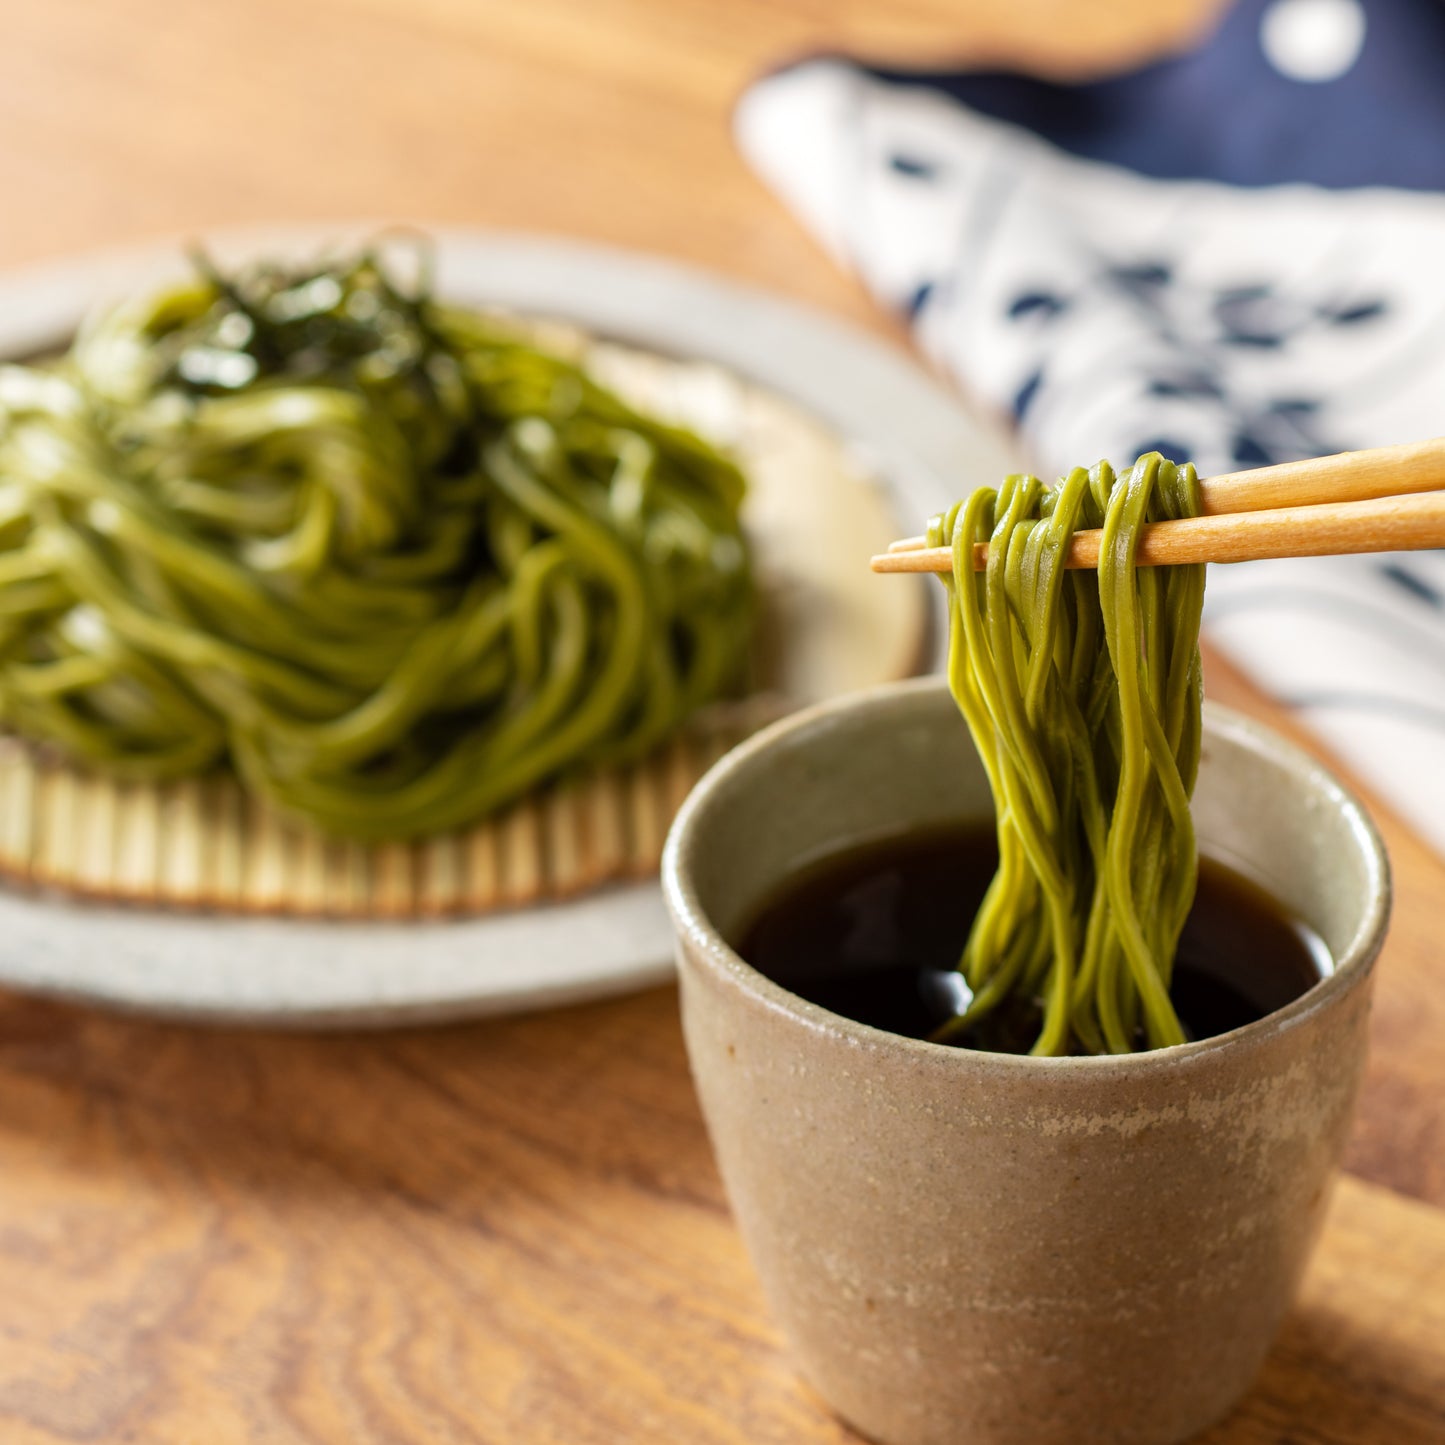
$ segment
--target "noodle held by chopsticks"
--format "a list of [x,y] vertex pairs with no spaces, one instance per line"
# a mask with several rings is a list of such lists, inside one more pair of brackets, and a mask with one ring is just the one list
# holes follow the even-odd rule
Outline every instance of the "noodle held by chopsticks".
[[[1118,1052],[1185,1041],[1168,992],[1172,962],[1197,881],[1197,853],[1189,806],[1201,752],[1201,676],[1198,641],[1205,569],[1198,565],[1135,569],[1134,551],[1142,524],[1199,514],[1199,485],[1194,470],[1150,453],[1118,477],[1107,463],[1073,471],[1050,489],[1031,476],[1010,476],[999,490],[984,487],[930,525],[928,546],[953,546],[949,682],[989,775],[996,808],[1000,865],[973,924],[960,964],[972,1001],[935,1036],[956,1038],[1006,1004],[1039,1005],[1041,1019],[1033,1053]],[[1099,571],[1064,569],[1063,558],[1075,530],[1104,528]],[[974,571],[974,544],[988,542],[987,571]]]

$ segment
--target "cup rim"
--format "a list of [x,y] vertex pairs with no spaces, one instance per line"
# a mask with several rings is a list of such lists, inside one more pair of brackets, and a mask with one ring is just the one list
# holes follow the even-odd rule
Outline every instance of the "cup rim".
[[884,706],[914,694],[948,690],[944,676],[932,674],[849,693],[788,715],[733,748],[707,771],[691,791],[669,829],[660,866],[664,898],[678,937],[692,945],[694,958],[710,971],[751,995],[756,1001],[812,1031],[876,1049],[890,1048],[928,1063],[1008,1075],[1045,1070],[1073,1077],[1143,1069],[1162,1069],[1224,1049],[1238,1048],[1297,1026],[1348,993],[1369,974],[1384,942],[1392,901],[1390,866],[1381,836],[1361,801],[1326,765],[1276,731],[1231,708],[1205,701],[1203,735],[1224,738],[1276,764],[1343,814],[1366,866],[1367,902],[1355,932],[1330,973],[1286,1006],[1230,1031],[1199,1040],[1134,1053],[1045,1057],[972,1050],[896,1034],[837,1014],[796,995],[745,961],[724,939],[699,903],[689,863],[699,830],[714,799],[765,754],[796,735],[824,726],[836,716]]

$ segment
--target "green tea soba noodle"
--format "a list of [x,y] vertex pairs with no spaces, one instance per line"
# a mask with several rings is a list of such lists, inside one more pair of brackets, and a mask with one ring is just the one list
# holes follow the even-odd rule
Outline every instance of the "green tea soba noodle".
[[[953,574],[945,579],[951,614],[950,686],[988,773],[996,808],[999,863],[958,965],[973,997],[934,1037],[957,1038],[1005,1006],[1037,1006],[1041,1019],[1034,1054],[1123,1052],[1185,1041],[1169,992],[1172,961],[1197,882],[1197,851],[1189,808],[1201,750],[1201,677],[1198,640],[1204,585],[1203,566],[1135,567],[1139,527],[1200,512],[1199,484],[1192,466],[1177,466],[1153,452],[1117,476],[1107,463],[1074,471],[1050,488],[1030,476],[1012,476],[998,489],[981,489],[930,525],[929,546],[953,546]],[[1066,570],[1062,563],[1076,529],[1103,528],[1099,570]],[[987,569],[973,570],[977,542],[988,543]]]
[[573,768],[637,756],[738,681],[748,637],[753,591],[738,510],[745,484],[735,465],[692,434],[638,413],[579,370],[474,313],[404,289],[373,255],[301,271],[264,267],[227,279],[202,264],[195,281],[98,317],[54,363],[0,369],[0,723],[123,778],[160,779],[230,765],[251,789],[332,832],[363,839],[402,838],[464,825]]

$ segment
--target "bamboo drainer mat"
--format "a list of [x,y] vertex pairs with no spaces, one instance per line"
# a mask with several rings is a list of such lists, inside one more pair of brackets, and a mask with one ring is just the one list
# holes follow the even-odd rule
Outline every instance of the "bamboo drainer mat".
[[634,766],[595,772],[541,792],[476,827],[411,843],[370,845],[331,839],[248,796],[234,779],[220,775],[162,785],[126,785],[46,760],[12,737],[0,738],[0,876],[15,884],[109,901],[239,913],[362,919],[406,919],[474,914],[564,899],[610,883],[655,877],[668,826],[689,789],[718,756],[783,711],[778,700],[762,696],[710,709],[661,750]]

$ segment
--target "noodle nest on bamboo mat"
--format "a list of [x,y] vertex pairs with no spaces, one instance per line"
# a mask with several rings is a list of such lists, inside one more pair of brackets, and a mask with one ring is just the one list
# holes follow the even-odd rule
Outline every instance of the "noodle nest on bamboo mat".
[[[867,574],[852,564],[895,530],[885,499],[838,438],[795,407],[712,364],[667,358],[589,337],[573,327],[448,310],[451,317],[558,361],[567,377],[574,365],[608,406],[612,397],[670,438],[674,427],[696,435],[699,463],[709,469],[716,446],[748,479],[740,517],[758,593],[754,603],[729,570],[727,507],[713,515],[702,545],[723,544],[722,565],[696,565],[671,605],[702,620],[665,685],[627,711],[628,727],[598,730],[598,745],[550,777],[545,766],[514,768],[509,787],[475,787],[477,768],[457,767],[428,788],[420,765],[425,806],[349,814],[347,789],[294,787],[270,786],[265,756],[236,757],[236,769],[204,767],[187,750],[219,751],[203,716],[188,715],[183,694],[172,717],[150,718],[113,685],[105,702],[122,721],[134,719],[152,755],[105,757],[111,733],[71,740],[62,728],[26,727],[28,697],[6,687],[6,719],[16,732],[53,740],[41,745],[0,737],[0,870],[13,881],[99,898],[243,912],[351,917],[404,917],[475,913],[569,897],[612,881],[653,875],[671,816],[693,782],[720,753],[791,704],[908,673],[920,659],[927,610],[918,590],[865,594]],[[596,687],[610,635],[587,637],[588,617],[571,608],[579,641],[570,665],[594,672],[573,680],[567,703],[553,706],[552,731],[567,727]],[[122,310],[99,322],[88,341],[107,366],[133,323]],[[12,597],[46,583],[23,549],[0,556]],[[69,647],[78,671],[105,648],[86,636],[87,610],[71,606]],[[537,537],[502,518],[492,546],[522,555]],[[12,412],[41,373],[15,369],[0,386]],[[389,521],[357,511],[352,536]],[[566,559],[542,556],[537,574],[566,572]],[[345,674],[344,645],[317,672]],[[306,528],[292,526],[281,545],[294,551]],[[162,567],[140,584],[163,589],[168,582]],[[195,492],[186,502],[215,508],[216,498]],[[546,615],[566,622],[566,596]],[[385,723],[405,745],[411,741],[395,719]],[[244,538],[265,559],[266,538]],[[210,363],[224,367],[230,360],[222,347]],[[546,436],[521,439],[545,450]],[[449,545],[439,527],[433,545]]]

